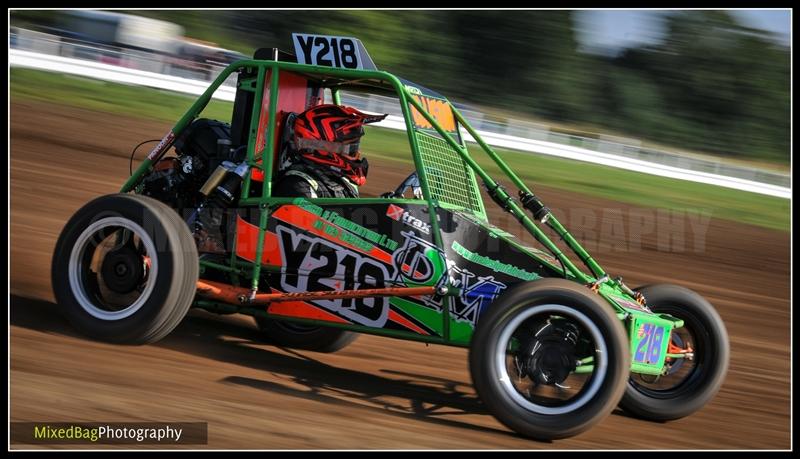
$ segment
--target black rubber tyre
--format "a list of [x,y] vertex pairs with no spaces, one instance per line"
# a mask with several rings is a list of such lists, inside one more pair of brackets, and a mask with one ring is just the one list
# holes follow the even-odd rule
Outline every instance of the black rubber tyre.
[[[519,434],[536,439],[549,440],[573,436],[588,429],[603,419],[617,406],[625,388],[630,366],[629,347],[627,337],[621,322],[608,304],[586,287],[564,279],[543,279],[519,284],[500,296],[480,318],[471,342],[469,358],[471,376],[477,393],[490,412],[501,422]],[[502,361],[508,358],[508,351],[504,349],[505,335],[521,329],[528,331],[524,322],[540,315],[565,317],[580,325],[593,338],[588,348],[593,346],[597,364],[586,383],[586,393],[583,388],[562,407],[555,407],[556,412],[548,412],[548,405],[534,405],[514,388]]]
[[57,302],[68,320],[82,333],[100,340],[128,344],[143,344],[157,341],[173,330],[184,317],[194,298],[199,269],[198,254],[188,227],[170,207],[151,198],[129,194],[114,194],[95,199],[77,211],[65,226],[57,242],[52,261],[52,285]]
[[353,342],[358,337],[358,333],[352,332],[331,327],[319,326],[314,326],[260,317],[255,317],[256,323],[266,341],[282,346],[319,352],[330,353],[340,350]]
[[674,381],[669,381],[670,375],[660,377],[659,382],[664,388],[644,386],[644,381],[636,382],[639,376],[632,374],[620,405],[626,411],[640,418],[655,421],[667,421],[682,418],[699,410],[712,399],[719,390],[724,380],[728,368],[730,352],[727,331],[720,317],[711,304],[695,292],[679,286],[666,284],[644,286],[638,289],[646,298],[648,306],[655,312],[669,314],[685,321],[683,328],[676,330],[682,345],[691,345],[694,351],[694,360],[680,363],[693,366],[684,369],[682,374],[676,371],[673,377],[678,379]]

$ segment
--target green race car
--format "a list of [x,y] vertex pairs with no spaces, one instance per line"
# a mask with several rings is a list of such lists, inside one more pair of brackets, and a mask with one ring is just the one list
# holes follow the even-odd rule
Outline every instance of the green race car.
[[[532,191],[483,140],[448,100],[432,90],[377,69],[359,39],[294,33],[295,54],[261,48],[252,59],[229,64],[147,157],[117,194],[99,197],[78,210],[62,231],[53,256],[52,280],[57,301],[76,328],[94,338],[121,343],[151,343],[169,334],[192,307],[225,314],[251,314],[264,334],[276,344],[329,352],[341,349],[361,333],[469,348],[469,366],[476,391],[490,412],[513,431],[539,440],[574,436],[601,421],[618,405],[635,416],[660,421],[682,418],[702,408],[718,392],[728,368],[729,346],[725,327],[715,309],[698,294],[678,286],[662,284],[632,289],[605,272]],[[275,197],[273,187],[291,116],[325,102],[340,105],[342,92],[390,94],[399,100],[415,171],[392,192],[373,198]],[[231,124],[197,118],[214,93],[231,74],[238,78]],[[211,207],[218,212],[224,250],[199,255],[192,223]],[[488,221],[479,181],[492,201],[514,217],[541,245],[529,247]],[[465,146],[468,133],[518,191],[511,193],[479,167]],[[545,225],[563,240],[562,249],[546,236]]]

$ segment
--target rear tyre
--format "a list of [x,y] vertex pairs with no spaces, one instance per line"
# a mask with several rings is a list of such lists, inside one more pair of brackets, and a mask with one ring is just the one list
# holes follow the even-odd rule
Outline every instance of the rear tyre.
[[57,242],[52,263],[52,284],[57,302],[72,325],[82,333],[100,340],[128,344],[143,344],[157,341],[173,330],[184,317],[194,298],[199,267],[195,244],[187,226],[170,207],[151,198],[129,194],[114,194],[95,199],[77,211],[65,226]]
[[694,352],[693,360],[675,358],[667,374],[654,378],[632,373],[620,405],[624,410],[640,418],[655,421],[667,421],[685,417],[699,410],[713,398],[719,390],[727,372],[730,352],[728,335],[722,320],[711,304],[695,292],[679,286],[666,284],[644,286],[638,289],[645,297],[652,312],[666,313],[684,321],[683,327],[672,332],[672,344],[684,349],[691,347]]
[[327,353],[331,353],[340,350],[353,342],[358,337],[357,333],[351,332],[330,327],[306,325],[293,322],[272,319],[261,317],[255,317],[256,322],[259,329],[266,340],[281,346]]
[[563,279],[544,279],[520,284],[499,297],[479,320],[471,343],[469,359],[471,376],[477,393],[492,414],[505,425],[522,435],[536,439],[547,440],[569,437],[584,431],[602,420],[616,407],[623,393],[628,376],[630,361],[627,338],[623,326],[610,307],[585,287]]

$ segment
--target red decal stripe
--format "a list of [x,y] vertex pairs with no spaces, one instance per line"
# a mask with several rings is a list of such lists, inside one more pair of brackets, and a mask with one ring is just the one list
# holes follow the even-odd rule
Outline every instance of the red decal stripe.
[[[239,216],[237,216],[236,247],[236,256],[252,262],[255,261],[259,229],[258,226],[250,224]],[[264,244],[262,256],[262,263],[267,265],[278,266],[284,266],[278,243],[277,235],[271,232],[267,231],[264,237]]]
[[430,334],[418,326],[399,314],[395,311],[390,309],[389,314],[389,319],[419,334],[428,335]]

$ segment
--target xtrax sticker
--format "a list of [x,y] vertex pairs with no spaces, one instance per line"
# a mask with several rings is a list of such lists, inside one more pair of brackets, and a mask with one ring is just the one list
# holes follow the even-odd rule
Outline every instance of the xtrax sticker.
[[[346,290],[384,288],[390,275],[385,266],[358,253],[332,243],[325,239],[301,234],[286,226],[276,226],[282,258],[285,262],[285,269],[280,278],[280,288],[286,292],[297,292]],[[318,300],[314,303],[362,325],[374,327],[383,327],[386,323],[389,312],[389,297],[377,297],[375,298],[358,298]]]
[[450,269],[450,274],[454,287],[461,289],[461,293],[451,304],[450,311],[451,315],[456,321],[469,323],[474,326],[479,317],[490,304],[507,288],[506,284],[495,280],[494,276],[478,276],[464,268],[459,267],[453,264]]
[[416,229],[425,234],[430,234],[431,227],[430,224],[414,216],[402,207],[392,204],[390,204],[387,209],[386,215],[393,220],[401,222]]

